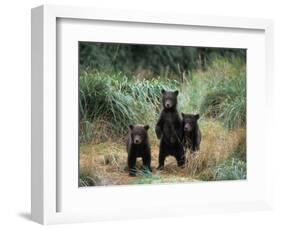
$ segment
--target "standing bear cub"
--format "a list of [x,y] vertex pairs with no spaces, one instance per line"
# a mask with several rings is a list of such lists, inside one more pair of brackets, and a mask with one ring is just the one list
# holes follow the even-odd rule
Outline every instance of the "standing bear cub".
[[136,176],[136,159],[141,156],[143,163],[143,168],[152,171],[151,168],[151,153],[149,141],[147,131],[149,128],[148,124],[144,126],[142,125],[130,125],[129,128],[129,135],[127,141],[128,162],[129,174],[131,176]]
[[182,142],[183,134],[182,126],[182,122],[177,110],[177,97],[179,92],[177,91],[171,92],[173,91],[168,91],[162,90],[162,97],[163,109],[157,122],[155,130],[158,139],[160,139],[159,158],[159,164],[157,168],[158,170],[162,170],[164,167],[165,158],[170,155],[174,156],[176,158],[178,166],[182,167],[185,163],[185,159],[184,150]]
[[184,144],[186,149],[187,148],[192,152],[200,150],[201,134],[198,124],[199,114],[194,115],[192,114],[186,114],[182,113],[184,136],[183,141],[184,139]]

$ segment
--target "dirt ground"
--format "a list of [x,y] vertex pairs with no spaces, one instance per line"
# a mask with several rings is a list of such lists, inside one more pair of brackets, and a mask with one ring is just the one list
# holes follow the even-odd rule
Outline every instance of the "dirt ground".
[[[127,153],[123,149],[123,152],[121,148],[117,156],[108,149],[103,150],[107,153],[103,154],[92,154],[96,152],[93,146],[82,146],[82,152],[80,156],[80,163],[82,171],[88,168],[88,167],[93,168],[89,174],[94,174],[101,179],[97,184],[104,185],[134,184],[151,183],[159,183],[180,182],[184,182],[195,181],[195,179],[186,176],[184,169],[178,167],[175,158],[171,156],[166,158],[165,165],[165,169],[161,171],[156,170],[158,163],[158,146],[153,145],[151,150],[152,158],[152,174],[150,175],[146,174],[144,175],[140,168],[142,164],[141,158],[137,158],[137,166],[138,168],[137,177],[128,176],[128,172],[126,163],[127,161]],[[88,149],[91,152],[87,152]],[[89,164],[90,161],[93,164]]]

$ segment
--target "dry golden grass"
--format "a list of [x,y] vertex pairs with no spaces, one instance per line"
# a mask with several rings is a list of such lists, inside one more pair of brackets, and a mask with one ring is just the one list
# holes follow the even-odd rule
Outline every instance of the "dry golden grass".
[[220,126],[219,123],[213,122],[208,122],[202,131],[202,141],[200,150],[195,154],[188,154],[188,164],[185,169],[185,173],[193,177],[198,175],[206,170],[213,167],[217,165],[217,163],[223,160],[228,157],[232,153],[233,153],[238,146],[246,137],[245,129],[236,129],[232,131],[229,131]]
[[[114,141],[110,140],[98,144],[80,145],[80,175],[85,175],[91,180],[94,185],[112,185],[123,184],[146,183],[186,182],[196,180],[200,174],[207,173],[209,169],[217,165],[217,163],[226,158],[231,154],[246,137],[245,134],[245,129],[238,129],[231,131],[229,131],[224,128],[217,122],[209,120],[203,124],[201,129],[202,133],[202,139],[200,151],[194,154],[187,153],[188,165],[183,169],[178,167],[175,158],[171,156],[166,158],[164,170],[160,172],[156,170],[158,162],[158,144],[153,137],[151,142],[152,162],[152,175],[149,176],[148,180],[140,181],[141,176],[135,177],[129,177],[126,166],[127,160],[127,155],[124,141]],[[138,159],[137,166],[141,166],[141,159]]]

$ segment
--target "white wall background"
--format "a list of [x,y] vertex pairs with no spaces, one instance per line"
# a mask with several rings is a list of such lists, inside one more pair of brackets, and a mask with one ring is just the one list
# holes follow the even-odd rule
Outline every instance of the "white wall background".
[[275,168],[276,172],[275,199],[276,207],[274,211],[266,212],[242,213],[227,215],[212,215],[190,216],[178,218],[120,221],[69,225],[50,226],[46,228],[59,229],[136,229],[169,229],[174,228],[199,229],[281,229],[281,183],[280,176],[281,153],[279,145],[281,128],[279,119],[281,118],[280,102],[281,94],[281,53],[281,8],[278,0],[263,0],[259,1],[235,0],[228,1],[222,0],[202,0],[184,1],[176,0],[169,1],[159,0],[138,0],[133,1],[113,0],[48,0],[44,1],[30,0],[10,0],[1,2],[0,13],[0,27],[1,31],[0,38],[0,98],[1,102],[0,123],[0,176],[0,229],[20,229],[37,229],[42,226],[30,221],[30,110],[30,8],[43,4],[49,4],[74,5],[121,9],[156,10],[167,12],[208,15],[216,15],[271,18],[275,20],[275,86],[274,90],[276,102],[275,113],[271,115],[276,124],[275,134],[276,143],[273,147],[275,155]]

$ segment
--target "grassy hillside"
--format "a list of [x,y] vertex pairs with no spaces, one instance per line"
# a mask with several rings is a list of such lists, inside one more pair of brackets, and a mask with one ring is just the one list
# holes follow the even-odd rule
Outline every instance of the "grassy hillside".
[[[219,180],[246,179],[246,71],[245,62],[240,58],[232,58],[214,57],[206,67],[193,70],[187,74],[183,72],[180,78],[171,74],[149,77],[129,75],[121,73],[108,73],[95,70],[82,70],[80,76],[80,180],[80,186],[126,184],[161,183],[200,180]],[[155,124],[161,110],[161,88],[168,90],[178,89],[180,93],[178,97],[178,108],[179,112],[192,113],[199,112],[201,116],[199,123],[202,133],[201,151],[194,155],[188,154],[189,164],[183,169],[179,169],[174,158],[170,156],[166,161],[165,171],[158,172],[154,169],[157,167],[159,142],[156,137],[154,130]],[[150,124],[149,136],[152,147],[152,162],[153,174],[139,171],[139,175],[136,179],[128,177],[126,166],[127,154],[125,150],[125,142],[129,124],[138,124],[136,123]],[[137,162],[140,166],[141,161]]]

